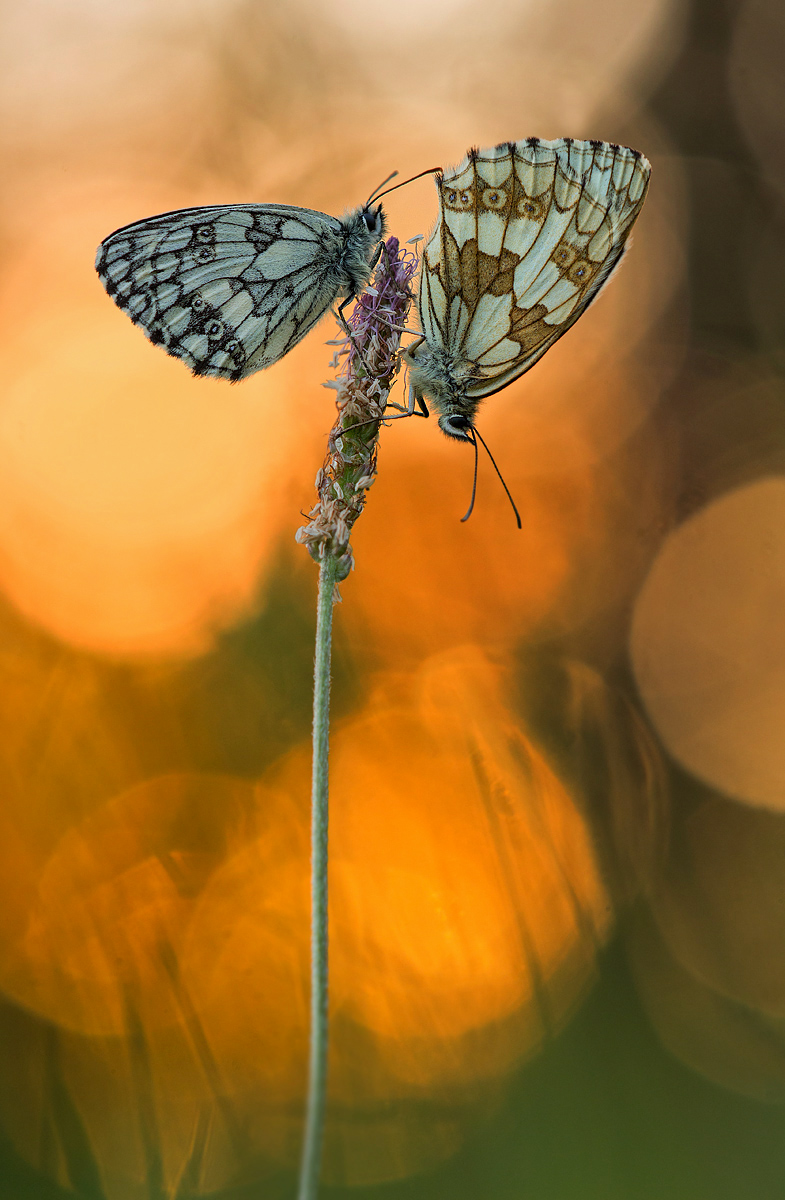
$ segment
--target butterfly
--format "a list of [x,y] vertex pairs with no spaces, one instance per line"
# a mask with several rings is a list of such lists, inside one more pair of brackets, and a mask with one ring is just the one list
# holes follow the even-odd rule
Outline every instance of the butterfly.
[[471,150],[460,164],[437,179],[441,214],[424,250],[417,303],[422,336],[403,353],[410,370],[409,415],[418,403],[422,415],[427,416],[426,396],[439,413],[439,426],[450,437],[476,442],[474,420],[480,402],[524,374],[574,324],[606,284],[623,256],[627,239],[645,199],[651,167],[638,151],[601,141],[543,140],[534,137],[482,150]]
[[183,209],[148,218],[118,229],[104,240],[97,250],[96,269],[106,292],[150,340],[187,364],[195,374],[238,381],[272,364],[294,347],[341,296],[348,303],[364,290],[380,253],[387,227],[378,188],[366,203],[339,218],[307,208],[273,204],[224,205]]

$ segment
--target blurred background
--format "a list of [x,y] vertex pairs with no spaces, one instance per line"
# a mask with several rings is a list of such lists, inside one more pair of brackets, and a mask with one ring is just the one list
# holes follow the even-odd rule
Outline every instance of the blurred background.
[[[379,477],[353,539],[357,563],[337,612],[332,770],[332,1048],[324,1195],[334,1200],[767,1200],[785,1189],[785,123],[785,13],[778,0],[485,0],[481,13],[465,0],[288,0],[30,0],[2,7],[0,269],[0,1196],[12,1200],[231,1200],[291,1198],[300,1143],[307,1038],[309,725],[316,568],[295,540],[331,426],[329,318],[282,362],[239,386],[199,379],[150,344],[104,294],[92,268],[96,245],[117,226],[169,209],[206,203],[278,200],[338,214],[362,201],[389,174],[458,163],[468,147],[534,135],[602,138],[635,146],[653,161],[652,186],[622,272],[596,305],[530,374],[483,405],[481,425],[524,518],[521,533],[486,462],[472,521],[460,524],[471,490],[472,452],[441,437],[434,421],[397,422],[382,432]],[[391,231],[403,240],[429,231],[437,209],[428,177],[388,197]]]

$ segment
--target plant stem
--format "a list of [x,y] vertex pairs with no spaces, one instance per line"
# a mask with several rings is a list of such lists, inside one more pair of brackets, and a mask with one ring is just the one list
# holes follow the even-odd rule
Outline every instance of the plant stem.
[[328,786],[329,708],[332,611],[336,584],[346,579],[354,566],[350,535],[376,475],[378,437],[392,383],[399,369],[400,327],[404,325],[412,297],[411,282],[417,266],[416,256],[401,248],[397,239],[389,238],[373,278],[373,287],[359,298],[350,319],[355,334],[344,339],[332,365],[340,368],[335,382],[337,418],[329,436],[326,458],[315,480],[319,499],[295,537],[320,565],[314,687],[312,799],[312,917],[311,1024],[307,1106],[298,1200],[317,1200],[326,1109],[328,1042]]
[[317,1200],[326,1105],[328,1041],[328,773],[331,646],[333,601],[337,569],[336,559],[327,551],[320,564],[315,653],[313,731],[311,837],[311,1022],[307,1107],[298,1200]]

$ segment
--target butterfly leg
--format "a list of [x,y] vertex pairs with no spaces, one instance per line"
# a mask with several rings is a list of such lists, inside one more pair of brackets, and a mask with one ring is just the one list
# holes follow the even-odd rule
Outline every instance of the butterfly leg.
[[[336,310],[337,317],[368,374],[371,374],[370,369],[361,349],[357,344],[353,332],[343,314],[343,310],[354,298],[349,296]],[[418,331],[409,330],[390,321],[378,313],[378,320],[388,327],[400,333],[416,334],[420,341],[424,340]],[[336,342],[328,342],[328,344],[340,344]],[[417,342],[412,345],[420,344]]]
[[[359,296],[355,294],[347,297],[337,308],[337,316],[345,331],[362,361],[364,366],[368,369],[363,355],[353,338],[353,333],[344,316],[344,310],[349,303],[357,300]],[[383,253],[388,254],[386,243],[381,240],[377,246],[373,256],[368,265],[369,273],[373,272]],[[388,320],[378,313],[378,319],[390,328],[402,333],[415,333]],[[420,340],[424,340],[421,335],[417,333]]]
[[[409,401],[409,406],[405,408],[393,402],[388,402],[387,408],[392,407],[398,411],[398,416],[385,416],[374,418],[345,427],[342,433],[376,421],[384,422],[416,416],[427,418],[430,414],[423,398],[414,396],[414,391],[410,388]],[[416,411],[415,402],[419,407],[421,411]]]
[[[423,397],[416,397],[412,388],[410,388],[408,406],[406,407],[399,405],[394,402],[388,402],[387,406],[395,409],[403,415],[409,417],[414,416],[429,417],[430,414]],[[415,411],[415,403],[419,408],[422,411]],[[386,419],[398,419],[390,417]]]
[[379,261],[383,252],[386,251],[386,244],[384,241],[380,241],[377,246],[373,257],[369,263],[369,272],[372,272],[375,268]]
[[[422,336],[418,330],[408,329],[407,328],[396,324],[389,320],[381,314],[377,314],[378,320],[389,328],[403,334],[408,334],[416,337],[422,342]],[[413,343],[414,345],[419,343]]]
[[371,375],[371,370],[367,361],[360,347],[355,340],[354,332],[349,325],[344,315],[344,310],[347,305],[358,298],[354,296],[349,296],[337,307],[336,312],[337,317],[351,343],[367,374]]
[[[344,299],[337,309],[337,316],[366,370],[370,374],[370,369],[360,348],[355,341],[352,331],[344,315],[344,310],[348,304],[358,299],[357,294],[351,294]],[[373,256],[368,265],[369,277],[377,265],[382,254],[386,249],[385,241],[379,241]]]

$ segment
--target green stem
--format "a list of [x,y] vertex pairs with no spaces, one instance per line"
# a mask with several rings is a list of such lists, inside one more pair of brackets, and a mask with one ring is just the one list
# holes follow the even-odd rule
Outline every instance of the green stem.
[[321,563],[317,611],[314,683],[311,834],[311,1019],[308,1094],[298,1200],[317,1200],[326,1104],[328,1035],[328,772],[330,673],[333,599],[336,579],[336,561],[328,551]]

